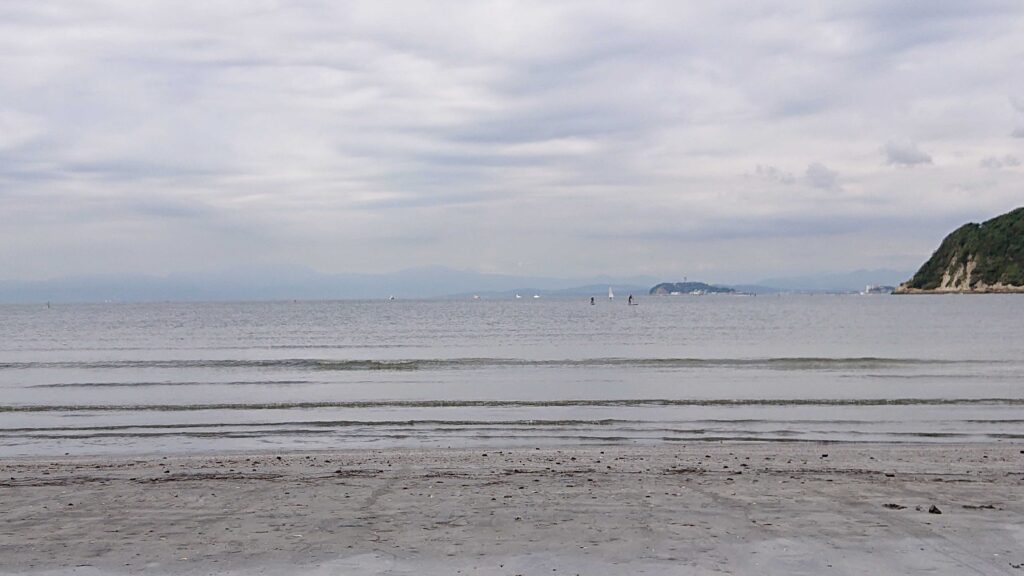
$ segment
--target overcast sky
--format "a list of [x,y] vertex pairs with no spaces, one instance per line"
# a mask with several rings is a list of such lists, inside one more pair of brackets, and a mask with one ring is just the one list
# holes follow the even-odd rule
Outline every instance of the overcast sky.
[[375,272],[430,265],[513,274],[576,276],[603,273],[736,282],[786,274],[876,268],[915,269],[952,228],[1024,205],[1024,7],[1020,0],[821,2],[582,2],[188,1],[0,0],[0,279],[33,279],[97,273],[161,274],[226,267],[301,265],[325,272]]

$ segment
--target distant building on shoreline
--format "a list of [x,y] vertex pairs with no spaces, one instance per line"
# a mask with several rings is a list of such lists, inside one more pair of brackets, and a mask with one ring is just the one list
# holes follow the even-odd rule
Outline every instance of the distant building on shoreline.
[[894,286],[884,285],[867,285],[865,289],[861,294],[892,294],[896,289]]

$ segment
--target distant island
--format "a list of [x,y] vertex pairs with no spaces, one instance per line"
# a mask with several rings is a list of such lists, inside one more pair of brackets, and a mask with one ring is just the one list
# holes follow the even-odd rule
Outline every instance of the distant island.
[[968,223],[953,232],[946,237],[932,256],[909,281],[900,285],[894,293],[901,294],[948,293],[1024,293],[1024,206],[980,224]]
[[661,283],[650,289],[649,294],[654,295],[697,294],[729,294],[736,293],[735,289],[727,287],[711,285],[701,282],[681,282],[677,283]]

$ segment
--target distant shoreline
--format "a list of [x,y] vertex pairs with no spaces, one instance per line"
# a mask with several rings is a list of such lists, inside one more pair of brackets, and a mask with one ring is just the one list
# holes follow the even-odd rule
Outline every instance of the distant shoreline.
[[891,294],[896,295],[947,295],[951,294],[958,295],[1011,294],[1024,294],[1024,286],[1007,286],[1005,287],[988,287],[980,289],[963,290],[961,289],[933,289],[929,290],[913,288],[898,288]]

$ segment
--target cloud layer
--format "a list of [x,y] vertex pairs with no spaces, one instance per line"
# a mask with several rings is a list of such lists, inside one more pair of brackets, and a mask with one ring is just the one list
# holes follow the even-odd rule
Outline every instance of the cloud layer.
[[887,164],[894,166],[912,166],[926,164],[932,164],[932,157],[921,150],[916,143],[908,142],[888,142],[883,149]]
[[1017,1],[857,3],[830,8],[799,2],[742,3],[614,2],[187,2],[96,1],[0,4],[0,279],[120,272],[156,274],[234,266],[300,264],[326,272],[383,271],[422,265],[445,265],[489,272],[556,275],[649,274],[734,281],[817,270],[917,266],[950,227],[1024,204],[1024,171],[1019,162],[1024,116],[1024,8]]

